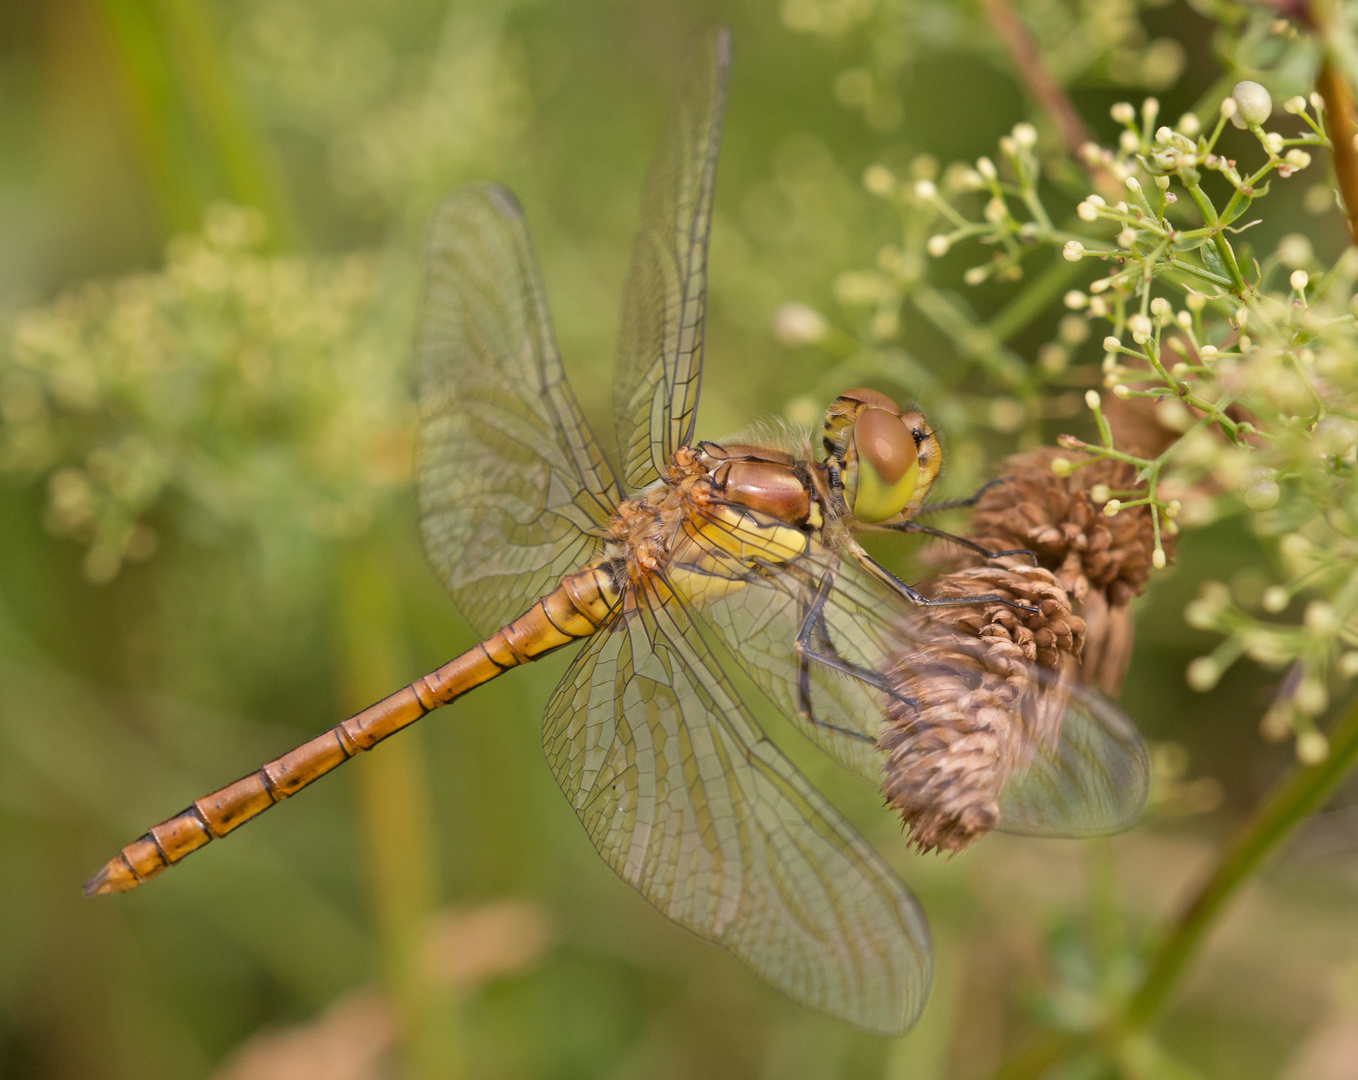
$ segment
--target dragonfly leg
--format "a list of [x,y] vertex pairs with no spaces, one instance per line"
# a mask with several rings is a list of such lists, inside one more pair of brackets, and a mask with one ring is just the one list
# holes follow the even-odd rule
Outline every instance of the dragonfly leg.
[[986,604],[998,603],[1029,614],[1039,614],[1041,609],[995,593],[971,595],[953,598],[930,599],[897,577],[869,555],[858,544],[852,544],[851,548],[856,558],[882,582],[892,588],[905,599],[918,606],[929,608]]
[[855,678],[910,707],[916,707],[917,703],[895,691],[881,674],[846,660],[836,650],[824,621],[823,610],[834,582],[833,575],[827,572],[822,578],[813,601],[806,613],[794,643],[798,658],[798,712],[808,723],[865,741],[871,741],[860,732],[847,730],[816,719],[810,697],[809,664],[813,662]]
[[921,515],[974,506],[985,492],[994,487],[1010,481],[1010,477],[1002,477],[990,480],[983,484],[969,497],[944,501],[923,506],[916,511],[916,515]]
[[1038,558],[1031,549],[1013,549],[998,551],[992,551],[969,539],[913,521],[908,521],[888,526],[889,530],[904,533],[915,533],[927,535],[954,543],[978,554],[989,561],[1011,555],[1021,555],[1031,559],[1034,566],[1040,565]]

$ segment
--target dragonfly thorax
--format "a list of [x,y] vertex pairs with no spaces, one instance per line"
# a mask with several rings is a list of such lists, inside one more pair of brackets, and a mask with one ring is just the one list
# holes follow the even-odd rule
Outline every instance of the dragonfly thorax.
[[867,525],[908,520],[921,505],[941,465],[941,449],[922,413],[914,410],[902,410],[889,398],[873,390],[855,389],[838,396],[827,411],[821,432],[826,466],[838,472],[845,508],[851,517]]

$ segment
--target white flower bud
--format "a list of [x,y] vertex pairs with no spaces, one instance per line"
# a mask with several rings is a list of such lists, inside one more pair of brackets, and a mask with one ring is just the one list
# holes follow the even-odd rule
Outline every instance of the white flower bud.
[[1283,148],[1284,144],[1283,136],[1276,132],[1270,132],[1265,134],[1265,142],[1271,153],[1275,155],[1280,154]]
[[914,193],[916,197],[922,200],[926,200],[933,199],[937,193],[936,187],[932,181],[925,179],[921,179],[916,182],[914,186]]
[[1206,296],[1203,294],[1189,290],[1186,296],[1185,303],[1188,309],[1193,312],[1200,312],[1205,308]]
[[1242,80],[1236,84],[1231,93],[1231,99],[1236,103],[1238,110],[1238,118],[1246,124],[1260,125],[1267,121],[1272,111],[1272,100],[1268,90],[1259,83],[1248,80]]
[[1350,650],[1345,652],[1340,656],[1337,666],[1338,674],[1345,679],[1351,679],[1358,675],[1358,650]]
[[1317,91],[1312,91],[1309,96],[1310,105],[1318,114],[1324,110],[1324,101],[1322,96]]
[[1170,180],[1169,176],[1162,175],[1155,177],[1155,181],[1156,185],[1161,191],[1165,191],[1169,186]]
[[1233,97],[1227,96],[1221,103],[1220,108],[1221,114],[1235,121],[1238,110],[1238,104]]
[[1085,253],[1085,250],[1081,242],[1077,240],[1070,240],[1064,246],[1062,252],[1063,257],[1068,261],[1077,262],[1081,260]]
[[986,220],[992,223],[998,223],[1003,221],[1008,215],[1006,204],[1001,198],[992,198],[987,204],[984,210],[984,216]]
[[1165,553],[1162,547],[1156,547],[1152,553],[1152,566],[1156,569],[1164,569],[1166,565],[1167,561]]
[[1101,406],[1101,399],[1099,394],[1093,390],[1088,390],[1085,395],[1085,401],[1088,408],[1095,411],[1099,410]]
[[1303,169],[1307,167],[1311,164],[1311,155],[1307,152],[1299,148],[1294,147],[1286,153],[1285,159],[1289,165],[1296,169]]
[[1204,359],[1209,359],[1217,355],[1218,351],[1217,347],[1209,344],[1201,346],[1199,350],[1199,355]]
[[937,258],[946,254],[950,248],[950,241],[948,236],[942,234],[938,234],[929,238],[926,247],[929,255]]
[[885,196],[891,194],[895,187],[896,182],[895,177],[891,170],[882,164],[873,164],[866,168],[863,175],[863,186],[869,193],[880,196]]
[[1017,155],[1017,145],[1013,139],[1009,136],[1003,136],[998,139],[998,144],[1002,152],[1007,156],[1012,157]]
[[[1329,757],[1329,742],[1324,734],[1315,730],[1304,731],[1298,738],[1296,745],[1296,752],[1298,760],[1304,765],[1314,766],[1322,763]],[[1323,712],[1323,704],[1316,712]]]
[[1114,396],[1122,400],[1126,400],[1130,398],[1131,394],[1130,388],[1126,385],[1122,383],[1114,383],[1111,388]]
[[1284,102],[1283,107],[1286,112],[1295,115],[1299,115],[1305,112],[1307,105],[1305,97],[1298,95],[1288,99]]
[[1133,107],[1130,103],[1120,102],[1113,105],[1110,110],[1111,117],[1117,122],[1123,124],[1130,124],[1134,122],[1136,114]]
[[1108,278],[1100,278],[1090,283],[1089,290],[1091,294],[1099,294],[1111,287],[1112,281]]
[[1157,297],[1152,299],[1149,306],[1151,313],[1163,322],[1169,318],[1172,314],[1172,309],[1168,300],[1163,297]]
[[1105,318],[1109,315],[1109,310],[1107,302],[1102,296],[1092,296],[1089,301],[1088,309],[1090,317]]
[[1103,347],[1106,352],[1115,352],[1121,349],[1121,341],[1117,336],[1109,335],[1103,339]]
[[1189,311],[1179,311],[1175,317],[1177,323],[1183,330],[1191,330],[1193,323],[1192,317]]
[[1081,202],[1077,205],[1077,216],[1083,221],[1092,223],[1098,219],[1098,208],[1090,202],[1086,200]]
[[1307,605],[1303,617],[1304,624],[1308,630],[1317,635],[1323,637],[1334,634],[1341,625],[1333,607],[1326,601],[1318,599],[1312,601]]
[[1186,668],[1186,680],[1191,689],[1200,692],[1207,692],[1217,685],[1222,673],[1219,663],[1212,657],[1208,656],[1196,657]]
[[1201,130],[1201,124],[1196,114],[1190,112],[1184,114],[1179,121],[1177,127],[1180,132],[1189,138],[1195,138]]
[[997,177],[997,171],[995,166],[991,160],[987,157],[981,157],[977,162],[977,170],[987,181],[994,181]]
[[1135,176],[1128,176],[1125,182],[1126,187],[1131,191],[1135,193],[1140,192],[1142,188],[1140,183]]
[[1015,125],[1012,131],[1013,140],[1017,145],[1026,149],[1036,145],[1038,135],[1034,125],[1024,122]]
[[1129,129],[1124,129],[1119,136],[1119,147],[1126,153],[1135,153],[1140,147],[1140,136],[1136,131]]
[[1245,490],[1243,498],[1246,506],[1256,512],[1265,511],[1272,508],[1278,501],[1280,497],[1280,487],[1273,479],[1267,477],[1256,481]]
[[1157,118],[1159,111],[1159,100],[1153,97],[1148,97],[1143,102],[1142,108],[1141,112],[1144,120],[1151,123]]
[[1280,613],[1285,610],[1290,601],[1290,597],[1286,589],[1279,585],[1271,585],[1264,590],[1260,603],[1264,611],[1273,614]]
[[1155,133],[1155,138],[1157,142],[1164,143],[1170,143],[1173,137],[1173,131],[1167,126],[1160,126]]
[[1279,240],[1276,251],[1277,258],[1283,265],[1293,268],[1299,268],[1310,262],[1313,257],[1313,250],[1309,239],[1301,233],[1291,233],[1284,236]]
[[1109,499],[1104,505],[1102,511],[1104,515],[1111,518],[1115,516],[1120,512],[1121,506],[1121,501],[1117,499]]
[[1144,315],[1138,313],[1131,316],[1128,320],[1128,328],[1132,335],[1134,341],[1138,344],[1145,344],[1152,334],[1153,330],[1150,320]]
[[1137,240],[1138,234],[1136,230],[1130,227],[1128,227],[1120,231],[1116,239],[1120,247],[1127,249],[1131,249]]
[[964,274],[964,281],[967,285],[974,286],[978,285],[985,281],[987,276],[987,268],[984,266],[976,266],[968,269]]
[[808,305],[796,302],[789,302],[780,306],[775,313],[772,328],[774,339],[786,347],[795,347],[820,342],[827,332],[827,322],[820,313]]
[[1289,282],[1292,289],[1298,292],[1304,292],[1309,283],[1309,274],[1304,270],[1299,269],[1292,272],[1289,278]]
[[1072,310],[1082,310],[1089,302],[1087,295],[1078,290],[1071,290],[1066,293],[1063,299],[1065,306]]

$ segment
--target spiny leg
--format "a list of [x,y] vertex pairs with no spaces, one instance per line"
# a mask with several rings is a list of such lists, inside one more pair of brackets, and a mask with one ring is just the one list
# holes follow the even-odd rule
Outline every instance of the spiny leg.
[[991,488],[1010,481],[1010,477],[1003,477],[990,480],[983,484],[969,497],[944,501],[923,506],[916,511],[917,516],[961,508],[970,508],[978,502],[983,494]]
[[1021,555],[1030,558],[1035,566],[1040,565],[1038,558],[1034,552],[1029,549],[1014,549],[999,551],[992,551],[975,542],[963,537],[913,521],[907,521],[887,526],[891,531],[923,534],[951,542],[975,552],[989,561],[1012,555]]
[[[834,583],[833,575],[827,572],[822,578],[812,603],[807,610],[794,643],[798,658],[798,712],[809,724],[868,742],[874,741],[861,733],[841,728],[816,718],[810,696],[809,661],[814,661],[826,667],[855,678],[912,708],[917,703],[895,691],[881,674],[846,660],[840,656],[831,639],[824,618],[824,608]],[[819,642],[813,644],[813,637],[819,637]]]

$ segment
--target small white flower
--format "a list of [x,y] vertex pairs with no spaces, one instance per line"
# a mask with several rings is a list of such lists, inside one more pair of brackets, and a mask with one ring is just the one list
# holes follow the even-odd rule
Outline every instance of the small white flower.
[[983,266],[977,266],[967,270],[964,275],[964,282],[968,285],[975,286],[985,282],[987,275],[987,268]]
[[1088,408],[1097,411],[1101,406],[1101,398],[1097,391],[1092,390],[1088,390],[1085,395],[1085,401]]
[[1089,300],[1085,293],[1078,290],[1070,290],[1064,296],[1063,301],[1065,306],[1070,309],[1078,311],[1082,309],[1088,304]]
[[1206,360],[1217,355],[1219,350],[1215,346],[1209,344],[1201,346],[1199,350],[1199,355]]
[[1112,283],[1111,279],[1107,278],[1100,278],[1090,283],[1089,290],[1091,294],[1099,294],[1111,287]]
[[1277,258],[1282,264],[1291,268],[1299,268],[1311,262],[1313,255],[1312,245],[1305,235],[1298,233],[1291,233],[1284,236],[1279,240],[1276,251]]
[[1117,336],[1109,335],[1103,339],[1103,347],[1106,352],[1116,352],[1120,350],[1121,346],[1121,341]]
[[1272,112],[1272,100],[1268,90],[1259,83],[1243,79],[1234,86],[1230,97],[1236,104],[1238,111],[1237,116],[1231,117],[1244,122],[1240,126],[1251,125],[1260,125],[1267,121]]
[[1304,292],[1309,283],[1309,276],[1306,270],[1299,269],[1293,271],[1288,279],[1292,289],[1298,292]]
[[1234,120],[1238,111],[1238,107],[1237,103],[1233,97],[1227,96],[1221,103],[1220,110],[1223,115]]
[[1270,132],[1265,135],[1265,143],[1272,154],[1276,155],[1282,152],[1284,141],[1282,135],[1275,132]]
[[1206,295],[1190,290],[1186,294],[1185,304],[1191,312],[1200,312],[1204,309],[1206,301]]
[[950,241],[948,236],[941,234],[937,234],[929,238],[927,245],[927,250],[930,255],[937,258],[946,254],[950,247]]
[[827,330],[827,323],[823,316],[813,308],[803,303],[789,302],[780,306],[775,313],[772,326],[773,337],[782,345],[790,347],[817,343],[823,339]]
[[1036,145],[1038,135],[1034,126],[1025,122],[1015,125],[1012,131],[1014,142],[1019,146],[1025,148],[1031,148]]
[[1284,102],[1283,107],[1286,112],[1295,115],[1299,115],[1305,112],[1307,105],[1305,97],[1298,95],[1288,99]]
[[1148,97],[1143,102],[1142,108],[1141,112],[1144,120],[1153,123],[1159,112],[1159,100],[1153,97]]
[[1190,112],[1184,114],[1180,119],[1177,126],[1179,131],[1189,138],[1193,138],[1197,136],[1201,129],[1201,124],[1196,114]]
[[1090,317],[1105,318],[1109,315],[1109,308],[1106,300],[1100,296],[1094,296],[1090,298],[1088,309]]
[[922,200],[926,200],[933,199],[937,193],[936,187],[932,181],[925,179],[921,179],[916,182],[914,186],[914,193],[916,197]]
[[1176,321],[1181,328],[1185,330],[1190,330],[1193,324],[1192,315],[1187,311],[1179,311],[1176,316]]
[[1152,564],[1155,569],[1164,569],[1167,561],[1164,550],[1160,547],[1156,547],[1152,553]]
[[1171,143],[1173,136],[1173,131],[1167,126],[1160,126],[1155,133],[1155,138],[1157,142],[1164,143]]
[[1156,186],[1163,191],[1169,187],[1170,179],[1166,174],[1162,176],[1156,176],[1155,179]]
[[1155,297],[1151,302],[1149,306],[1152,313],[1159,319],[1163,321],[1168,319],[1172,314],[1171,306],[1168,300],[1163,297]]
[[997,171],[995,166],[991,160],[987,157],[981,157],[977,162],[977,170],[987,181],[994,181],[997,177]]
[[1124,129],[1119,136],[1119,145],[1122,150],[1127,153],[1134,153],[1140,148],[1140,137],[1138,133],[1130,129]]
[[1068,261],[1077,262],[1081,260],[1085,253],[1085,250],[1082,243],[1077,240],[1070,240],[1064,246],[1062,252],[1063,257]]
[[1322,96],[1317,91],[1312,91],[1309,96],[1310,105],[1318,114],[1324,110],[1324,101]]
[[1111,387],[1114,396],[1122,400],[1127,400],[1131,394],[1131,390],[1127,385],[1120,383],[1116,383]]
[[1081,220],[1092,223],[1098,219],[1098,208],[1091,202],[1087,200],[1078,204],[1077,209],[1077,215]]
[[1127,249],[1131,249],[1136,241],[1138,234],[1135,229],[1129,227],[1120,231],[1116,239],[1120,247]]
[[1149,339],[1153,331],[1152,323],[1145,315],[1138,313],[1131,316],[1128,320],[1128,328],[1132,335],[1134,341],[1138,344],[1145,344]]
[[1133,175],[1126,178],[1125,184],[1128,189],[1134,193],[1142,191],[1141,183]]
[[1120,102],[1113,105],[1110,110],[1110,115],[1116,122],[1124,124],[1132,124],[1135,120],[1135,111],[1133,107],[1130,103]]
[[1286,153],[1285,159],[1290,165],[1297,169],[1302,169],[1308,167],[1311,162],[1311,155],[1307,152],[1299,148],[1292,148]]

